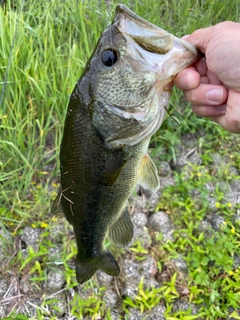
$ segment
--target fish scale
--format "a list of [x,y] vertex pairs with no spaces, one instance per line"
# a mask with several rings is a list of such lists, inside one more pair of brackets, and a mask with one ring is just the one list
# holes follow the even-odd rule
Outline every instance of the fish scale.
[[197,49],[183,40],[177,38],[147,21],[136,15],[124,5],[118,5],[113,22],[103,33],[97,45],[71,95],[66,116],[60,152],[61,174],[61,189],[52,207],[52,212],[63,211],[67,219],[73,226],[77,246],[76,267],[76,275],[78,283],[83,283],[91,278],[97,270],[101,270],[112,276],[118,276],[120,269],[117,262],[111,253],[104,247],[104,242],[107,237],[114,245],[125,246],[131,242],[133,235],[133,226],[126,202],[138,183],[153,192],[157,191],[159,187],[159,179],[156,167],[147,154],[148,145],[151,137],[160,127],[165,117],[170,93],[164,86],[171,81],[173,76],[196,60],[199,56]]

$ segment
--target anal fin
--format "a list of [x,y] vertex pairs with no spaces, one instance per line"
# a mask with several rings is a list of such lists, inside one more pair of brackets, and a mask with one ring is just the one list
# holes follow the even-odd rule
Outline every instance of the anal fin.
[[133,224],[128,210],[127,207],[126,208],[120,217],[111,227],[108,232],[108,236],[107,236],[110,241],[116,245],[121,246],[127,246],[131,241],[133,237]]
[[157,169],[151,158],[150,158],[148,154],[147,154],[143,157],[140,169],[140,173],[139,184],[144,188],[149,190],[153,192],[155,192],[159,189],[160,185],[159,178],[158,174]]

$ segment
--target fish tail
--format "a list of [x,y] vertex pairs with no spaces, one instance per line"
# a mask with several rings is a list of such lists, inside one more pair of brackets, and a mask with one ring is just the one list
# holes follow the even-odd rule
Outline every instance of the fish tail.
[[81,260],[77,255],[76,262],[76,275],[77,281],[81,284],[85,282],[91,278],[94,274],[99,269],[112,276],[118,276],[120,272],[119,266],[118,265],[115,259],[112,254],[108,251],[104,251],[99,257],[93,258],[89,260]]

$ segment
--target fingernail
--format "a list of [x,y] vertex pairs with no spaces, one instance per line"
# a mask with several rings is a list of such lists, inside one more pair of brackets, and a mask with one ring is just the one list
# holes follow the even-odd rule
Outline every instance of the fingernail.
[[222,102],[223,96],[223,90],[221,89],[215,88],[210,90],[209,90],[206,95],[207,99],[212,102],[220,102],[218,103]]

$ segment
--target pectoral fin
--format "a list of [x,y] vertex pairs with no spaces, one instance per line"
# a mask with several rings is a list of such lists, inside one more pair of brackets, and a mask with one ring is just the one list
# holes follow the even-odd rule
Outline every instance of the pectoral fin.
[[129,212],[127,208],[126,208],[120,218],[113,224],[108,232],[108,239],[113,243],[116,245],[121,246],[127,246],[131,241],[133,237],[133,226]]
[[144,188],[149,190],[153,192],[155,192],[159,189],[160,185],[157,169],[155,165],[149,156],[147,154],[143,157],[140,169],[140,173],[139,184]]
[[53,215],[57,214],[64,211],[63,210],[61,203],[61,190],[60,190],[57,195],[51,207],[51,214]]
[[100,175],[98,179],[98,181],[102,184],[109,186],[113,185],[116,180],[124,167],[127,161],[123,158],[123,153],[124,152],[120,151],[111,159],[110,159],[106,167]]

